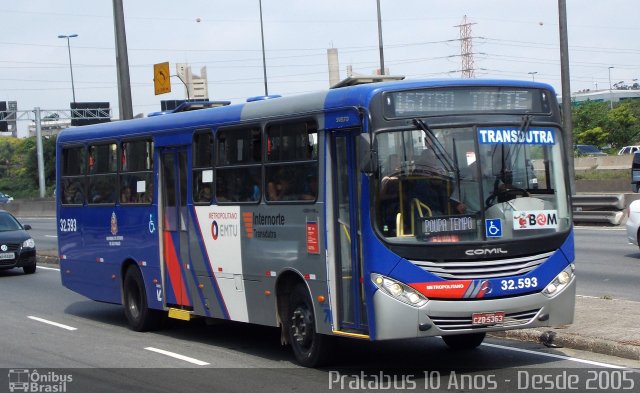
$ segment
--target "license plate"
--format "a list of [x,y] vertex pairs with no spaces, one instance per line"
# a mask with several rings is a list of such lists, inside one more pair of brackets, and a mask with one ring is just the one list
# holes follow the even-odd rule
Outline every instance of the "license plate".
[[0,253],[0,260],[14,259],[15,258],[15,254],[13,253]]
[[496,312],[480,313],[472,313],[472,325],[481,325],[486,326],[499,324],[504,322],[505,313],[501,311]]

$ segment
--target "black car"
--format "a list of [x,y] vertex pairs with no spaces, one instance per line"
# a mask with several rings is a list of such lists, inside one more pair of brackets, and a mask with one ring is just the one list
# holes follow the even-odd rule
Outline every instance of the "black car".
[[12,215],[9,212],[0,210],[0,269],[8,269],[22,267],[25,274],[31,274],[36,272],[36,251],[34,239],[25,231],[31,229],[31,225],[23,225]]

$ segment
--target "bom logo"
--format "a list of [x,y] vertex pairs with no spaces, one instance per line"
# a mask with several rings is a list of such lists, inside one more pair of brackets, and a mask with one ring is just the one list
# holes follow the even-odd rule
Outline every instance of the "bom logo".
[[513,217],[514,221],[513,225],[515,230],[536,229],[557,228],[558,222],[557,211],[553,210],[540,210],[542,211],[518,212],[514,212]]

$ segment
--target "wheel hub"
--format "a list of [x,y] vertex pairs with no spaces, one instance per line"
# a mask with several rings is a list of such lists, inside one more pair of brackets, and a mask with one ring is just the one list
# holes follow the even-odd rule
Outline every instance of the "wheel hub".
[[292,321],[292,333],[298,344],[302,346],[306,346],[310,343],[312,334],[312,322],[308,311],[300,308],[298,308],[293,312]]

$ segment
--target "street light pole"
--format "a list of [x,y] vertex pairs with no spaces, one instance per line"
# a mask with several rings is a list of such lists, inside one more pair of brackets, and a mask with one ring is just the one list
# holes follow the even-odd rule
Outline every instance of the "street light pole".
[[610,104],[610,109],[613,109],[613,97],[611,79],[611,69],[615,68],[613,66],[609,66],[608,68],[609,82]]
[[78,37],[78,34],[72,34],[70,35],[58,35],[58,38],[64,38],[67,40],[68,52],[70,68],[71,79],[72,89],[73,102],[75,103],[76,101],[75,94],[74,79],[73,75],[72,62],[70,48],[70,38],[73,38]]
[[532,81],[535,82],[535,74],[537,74],[537,72],[528,72],[528,74],[532,76]]

